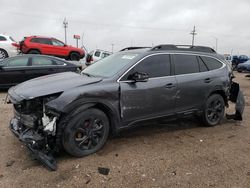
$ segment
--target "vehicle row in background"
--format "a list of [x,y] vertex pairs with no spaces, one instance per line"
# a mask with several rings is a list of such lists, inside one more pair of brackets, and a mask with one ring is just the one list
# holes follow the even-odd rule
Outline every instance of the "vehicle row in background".
[[50,55],[64,58],[68,60],[78,61],[85,56],[85,51],[80,48],[78,48],[68,45],[65,44],[59,40],[54,38],[46,37],[31,36],[29,37],[25,37],[20,43],[20,51],[25,54],[39,54]]
[[57,73],[69,71],[74,72],[80,72],[81,68],[81,65],[77,65],[72,63],[70,63],[62,59],[51,56],[50,56],[30,54],[28,55],[21,55],[5,59],[1,61],[0,62],[0,88],[8,88],[12,86],[16,85],[22,82],[41,76]]
[[232,61],[231,59],[232,63],[232,66],[233,70],[236,70],[237,66],[240,64],[245,62],[249,60],[248,56],[244,55],[238,55],[240,56],[235,55],[233,56],[232,57]]
[[239,72],[250,72],[250,60],[247,61],[243,63],[239,64],[238,63],[237,70]]
[[0,60],[10,57],[16,56],[19,52],[18,53],[19,45],[12,37],[5,35],[0,34]]

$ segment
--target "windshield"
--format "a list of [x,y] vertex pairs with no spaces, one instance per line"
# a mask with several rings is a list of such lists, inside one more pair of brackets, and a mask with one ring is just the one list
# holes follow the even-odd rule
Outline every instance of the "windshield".
[[111,77],[113,76],[117,73],[124,67],[132,61],[138,54],[134,53],[118,53],[109,56],[96,62],[97,63],[93,64],[82,71],[83,75],[84,73],[86,74],[94,76],[107,77]]

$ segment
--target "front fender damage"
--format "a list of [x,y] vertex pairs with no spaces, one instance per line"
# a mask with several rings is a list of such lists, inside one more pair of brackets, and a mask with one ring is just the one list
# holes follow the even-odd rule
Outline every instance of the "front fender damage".
[[230,90],[229,101],[235,103],[235,113],[233,114],[226,114],[226,118],[229,119],[237,120],[242,121],[243,117],[243,114],[245,106],[245,99],[243,93],[240,89],[240,87],[238,83],[234,82],[232,82]]

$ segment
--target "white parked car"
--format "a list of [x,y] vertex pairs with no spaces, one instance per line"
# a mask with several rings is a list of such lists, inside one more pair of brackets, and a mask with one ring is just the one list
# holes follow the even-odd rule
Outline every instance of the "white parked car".
[[3,59],[14,56],[16,56],[19,52],[18,53],[19,45],[12,37],[0,34],[0,60]]
[[97,61],[106,57],[112,54],[112,53],[107,51],[96,49],[98,50],[94,50],[89,53],[88,54],[86,58],[86,64],[87,66],[91,64],[96,62]]

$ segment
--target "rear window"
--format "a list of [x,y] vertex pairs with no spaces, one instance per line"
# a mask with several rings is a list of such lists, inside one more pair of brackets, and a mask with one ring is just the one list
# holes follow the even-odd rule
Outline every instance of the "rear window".
[[213,70],[221,68],[223,64],[217,60],[213,58],[209,57],[201,56],[202,61],[203,61],[208,68],[209,70]]
[[12,42],[17,42],[11,37],[9,37]]

